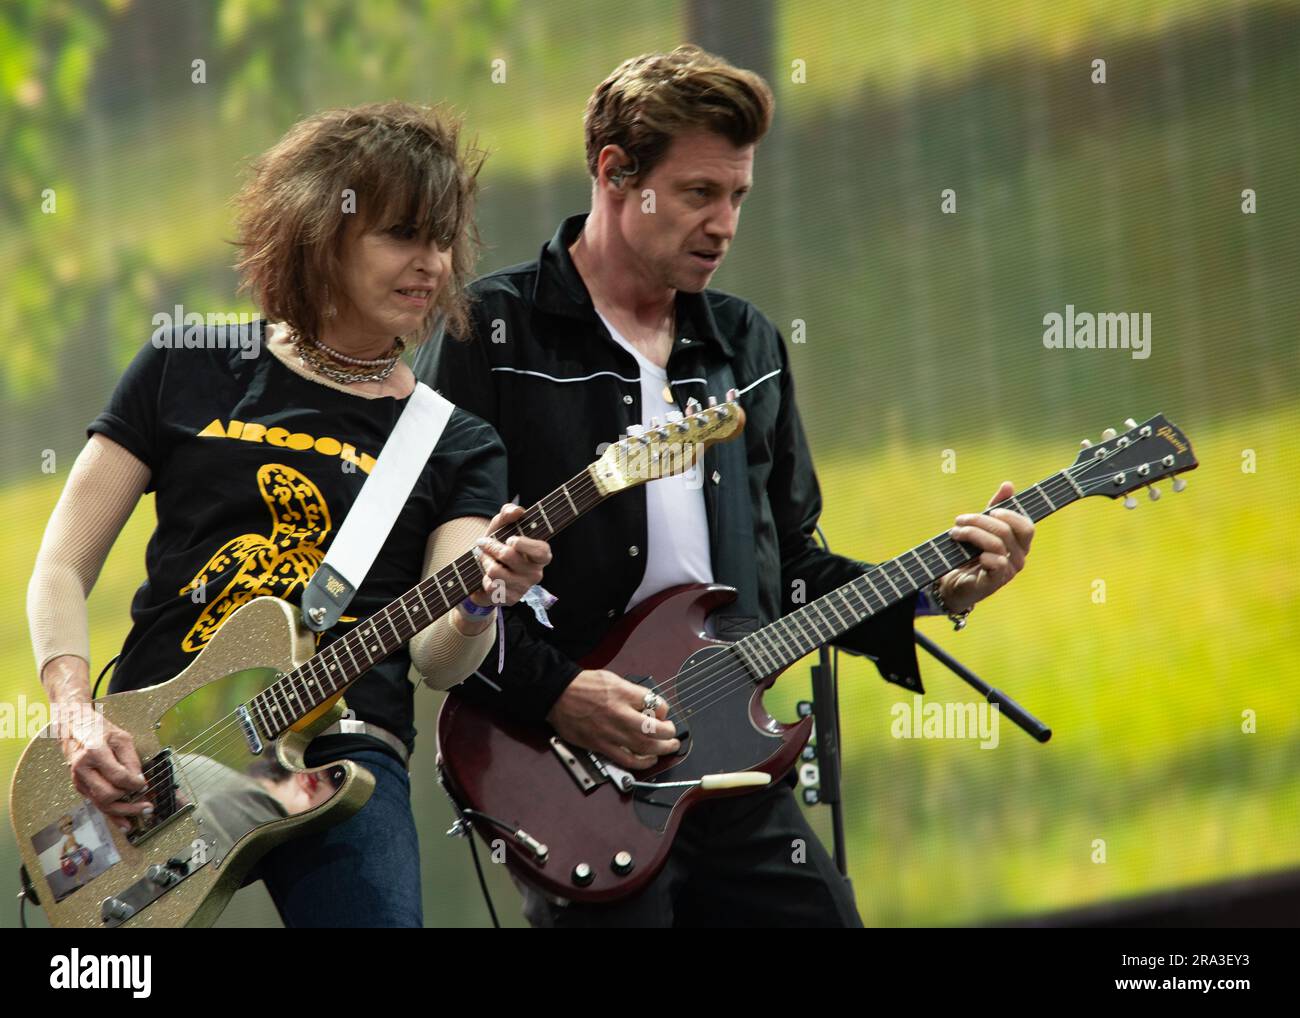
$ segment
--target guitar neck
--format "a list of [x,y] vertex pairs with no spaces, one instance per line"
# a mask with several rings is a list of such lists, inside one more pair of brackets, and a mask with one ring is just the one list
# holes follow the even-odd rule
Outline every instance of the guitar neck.
[[[940,576],[980,556],[981,548],[952,539],[946,532],[882,564],[871,566],[861,576],[738,641],[734,646],[741,659],[756,680],[779,671],[881,611],[924,588]],[[1037,522],[1085,495],[1067,471],[1061,471],[1024,491],[987,509],[1009,508]]]
[[[249,702],[249,710],[272,739],[342,692],[375,665],[392,655],[416,634],[453,609],[461,600],[482,588],[484,574],[473,549],[464,554],[315,654],[304,664],[280,677]],[[547,541],[609,495],[594,464],[568,480],[527,510],[519,520],[492,533],[500,542],[517,535]]]

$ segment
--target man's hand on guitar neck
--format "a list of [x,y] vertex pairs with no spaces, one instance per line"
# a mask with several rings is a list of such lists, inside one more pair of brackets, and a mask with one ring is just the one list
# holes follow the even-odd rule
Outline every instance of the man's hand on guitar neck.
[[125,831],[131,826],[125,817],[147,812],[153,806],[148,800],[134,798],[148,785],[142,774],[142,766],[130,734],[107,719],[92,707],[87,662],[73,655],[62,655],[47,662],[42,674],[42,682],[52,705],[59,705],[55,718],[62,750],[74,787]]
[[622,767],[633,770],[645,769],[655,763],[660,756],[676,752],[680,747],[672,722],[665,720],[668,708],[664,700],[658,699],[653,718],[644,712],[646,689],[605,670],[583,670],[573,679],[547,715],[547,720],[563,741],[595,751]]
[[[981,550],[978,557],[940,577],[940,594],[946,607],[955,613],[966,610],[1007,584],[1023,569],[1034,534],[1035,525],[1027,516],[1002,507],[986,514],[965,514],[957,516],[949,534],[953,539],[973,545]],[[1012,483],[1004,481],[988,504],[992,506],[1014,495]]]

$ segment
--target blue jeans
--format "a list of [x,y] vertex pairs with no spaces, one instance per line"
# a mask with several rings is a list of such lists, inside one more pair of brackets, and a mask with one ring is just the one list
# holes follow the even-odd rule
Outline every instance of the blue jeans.
[[362,750],[346,756],[369,770],[377,783],[370,800],[352,818],[321,832],[293,839],[267,853],[258,870],[287,928],[398,927],[423,927],[418,839],[410,803],[410,784],[407,772],[393,756],[380,750]]

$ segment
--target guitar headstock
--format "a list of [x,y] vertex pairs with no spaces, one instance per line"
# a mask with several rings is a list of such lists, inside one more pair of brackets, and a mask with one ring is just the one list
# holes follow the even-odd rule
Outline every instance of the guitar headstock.
[[687,412],[669,411],[664,424],[647,428],[638,425],[629,428],[627,435],[607,448],[591,468],[602,494],[609,495],[658,478],[683,473],[702,460],[705,450],[712,445],[729,440],[744,430],[745,414],[738,402],[738,394],[732,389],[725,404],[710,396],[708,408],[692,400],[687,406]]
[[[1125,497],[1125,507],[1134,509],[1138,502],[1129,494],[1142,486],[1149,486],[1152,500],[1159,498],[1159,489],[1152,486],[1155,481],[1194,469],[1198,464],[1187,437],[1161,414],[1139,425],[1131,418],[1125,421],[1126,431],[1121,435],[1111,428],[1102,433],[1102,442],[1096,445],[1086,440],[1069,474],[1084,496],[1103,495],[1113,498]],[[1187,483],[1179,477],[1172,486],[1175,492],[1183,490]]]

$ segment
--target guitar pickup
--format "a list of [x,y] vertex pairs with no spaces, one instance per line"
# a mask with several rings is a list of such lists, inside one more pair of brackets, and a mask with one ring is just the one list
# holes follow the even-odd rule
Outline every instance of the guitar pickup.
[[553,735],[548,741],[552,750],[583,793],[591,792],[600,782],[608,779],[605,775],[601,775],[599,780],[591,773],[583,762],[581,756],[573,751],[568,745]]

